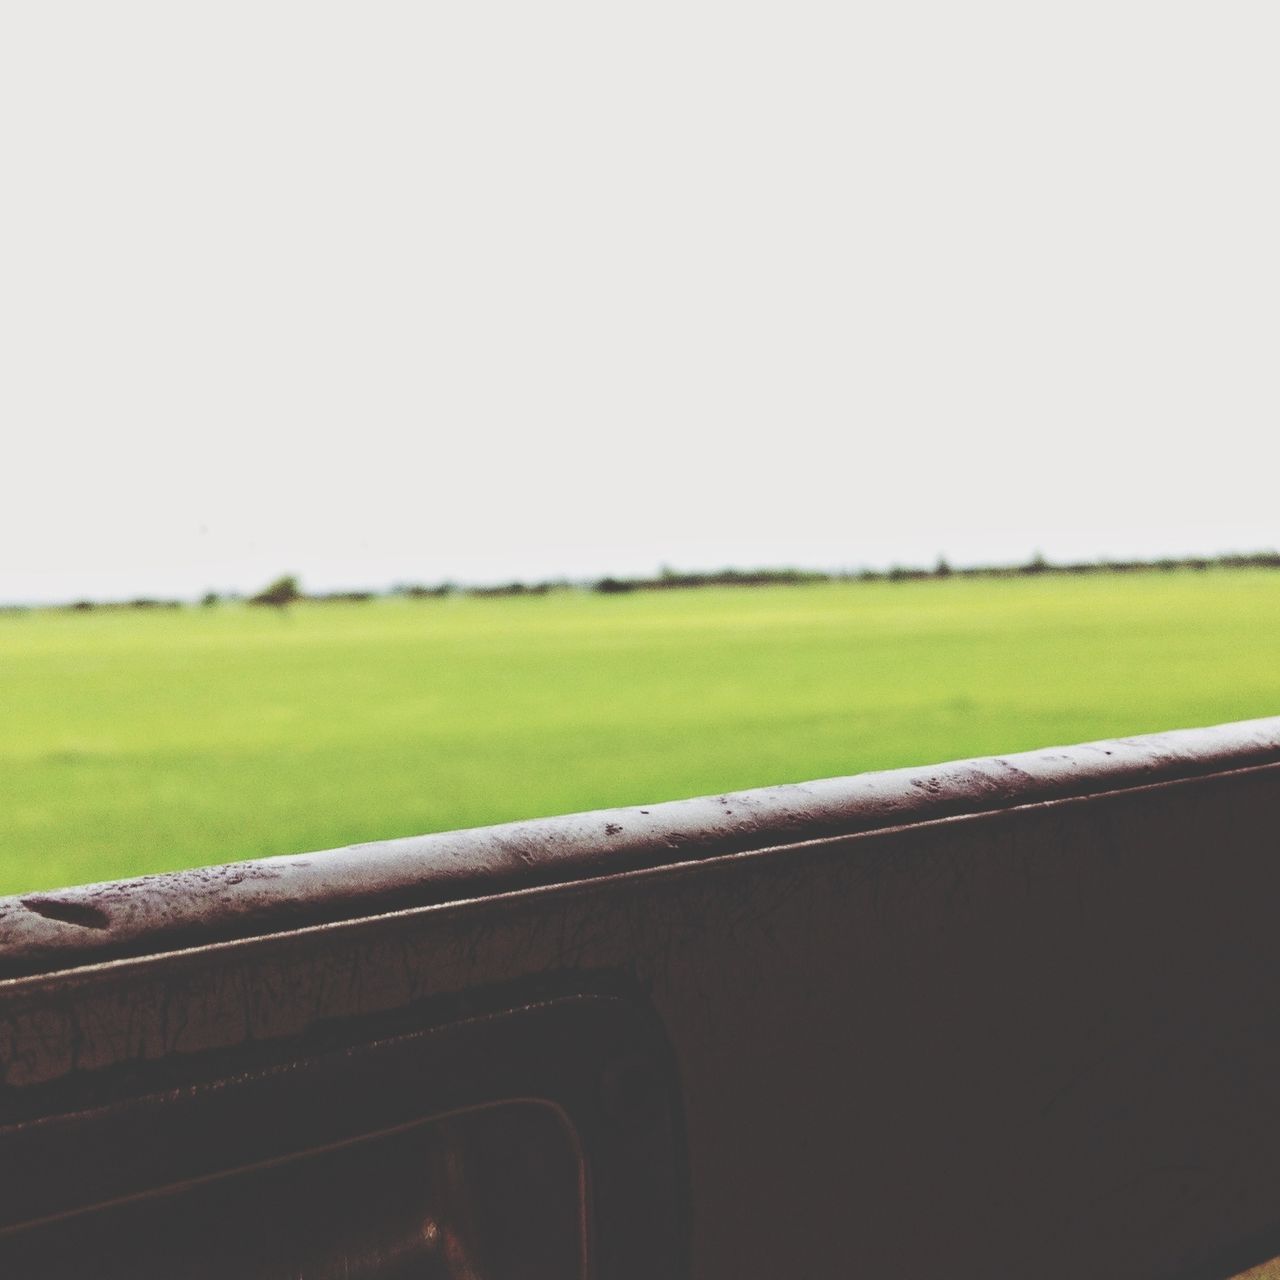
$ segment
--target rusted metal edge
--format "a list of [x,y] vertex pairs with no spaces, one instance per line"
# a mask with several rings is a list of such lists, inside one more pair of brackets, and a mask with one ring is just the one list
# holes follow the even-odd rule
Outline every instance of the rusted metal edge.
[[1280,763],[1280,716],[1225,725],[801,783],[707,797],[585,813],[295,854],[0,899],[0,978],[27,976],[101,962],[469,898],[926,821]]

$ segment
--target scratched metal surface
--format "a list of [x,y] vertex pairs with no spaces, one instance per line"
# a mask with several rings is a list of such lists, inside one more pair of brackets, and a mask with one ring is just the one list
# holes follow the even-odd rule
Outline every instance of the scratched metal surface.
[[103,960],[472,897],[840,835],[1130,787],[1280,760],[1279,717],[1222,726],[796,784],[689,800],[586,813],[251,861],[0,899],[0,978],[69,967]]
[[64,918],[13,899],[4,904],[6,981],[0,982],[0,1114],[20,1114],[26,1101],[153,1064],[185,1064],[468,993],[529,981],[559,992],[588,988],[604,976],[656,1011],[675,1052],[684,1104],[693,1219],[692,1274],[700,1279],[788,1276],[1222,1277],[1269,1256],[1280,1221],[1280,972],[1274,939],[1280,888],[1280,719],[1273,720],[449,835],[49,895]]

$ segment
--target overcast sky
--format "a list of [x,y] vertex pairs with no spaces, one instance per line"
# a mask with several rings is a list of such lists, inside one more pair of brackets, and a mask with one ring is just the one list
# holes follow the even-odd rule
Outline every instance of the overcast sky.
[[1113,555],[1252,549],[1280,545],[1280,43],[1274,3],[777,2],[463,3],[70,3],[10,0],[0,10],[0,462],[0,600],[50,600],[253,588],[286,570],[318,588],[772,563],[824,566]]

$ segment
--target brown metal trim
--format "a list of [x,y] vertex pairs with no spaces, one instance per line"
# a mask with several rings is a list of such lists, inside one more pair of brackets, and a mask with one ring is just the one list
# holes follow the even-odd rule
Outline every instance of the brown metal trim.
[[[0,1153],[0,1170],[23,1196],[25,1171],[45,1160],[74,1183],[82,1147],[35,1139],[71,1118],[139,1098],[187,1094],[312,1057],[592,993],[649,1011],[678,1067],[685,1179],[673,1193],[689,1214],[691,1273],[701,1280],[786,1275],[1035,1275],[1046,1280],[1218,1280],[1267,1255],[1280,1218],[1280,1149],[1271,1121],[1280,1111],[1280,962],[1274,944],[1275,901],[1280,900],[1280,763],[1269,746],[1239,747],[1245,728],[1176,736],[1187,750],[1144,769],[1136,749],[1118,770],[1103,762],[1053,786],[1027,777],[959,813],[921,793],[897,810],[835,814],[845,834],[824,834],[818,802],[779,833],[718,857],[671,848],[651,866],[618,871],[584,845],[584,869],[549,883],[49,972],[0,983],[0,1119],[31,1137]],[[210,1141],[256,1141],[252,1117],[245,1133],[215,1125]],[[483,1071],[503,1057],[481,1047],[469,1060]],[[128,1143],[103,1143],[107,1160]]]
[[137,956],[543,885],[595,879],[621,871],[662,866],[1072,797],[1080,797],[1280,762],[1280,716],[1233,724],[777,787],[374,843],[0,899],[0,979],[52,972],[122,957]]

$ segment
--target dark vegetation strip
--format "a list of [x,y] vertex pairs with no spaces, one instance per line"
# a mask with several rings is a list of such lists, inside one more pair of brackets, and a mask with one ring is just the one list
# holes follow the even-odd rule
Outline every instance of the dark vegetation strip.
[[[712,587],[755,587],[844,582],[893,582],[964,578],[1013,578],[1042,575],[1071,576],[1222,569],[1280,569],[1280,552],[1274,550],[1203,557],[1168,557],[1151,560],[1114,560],[1053,562],[1038,553],[1023,564],[952,567],[943,557],[931,568],[897,565],[883,570],[869,568],[827,571],[792,568],[724,569],[709,571],[678,571],[667,568],[652,577],[604,577],[591,581],[558,579],[529,582],[516,581],[495,585],[472,585],[449,582],[427,585],[413,583],[399,584],[386,591],[353,590],[324,593],[306,593],[295,576],[286,574],[253,596],[208,591],[199,602],[204,608],[235,601],[258,606],[284,607],[292,603],[356,603],[390,597],[422,599],[462,596],[477,598],[539,596],[562,590],[591,591],[605,595]],[[53,608],[71,611],[170,609],[188,607],[184,600],[141,597],[129,600],[100,602],[83,599]],[[12,613],[43,606],[11,605],[0,606],[1,612]]]

